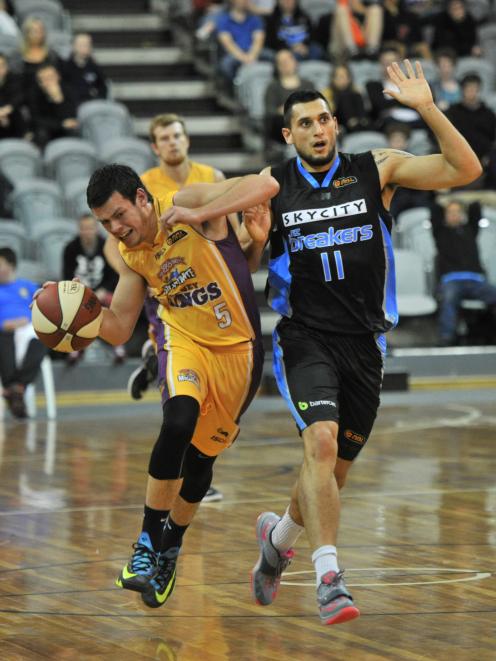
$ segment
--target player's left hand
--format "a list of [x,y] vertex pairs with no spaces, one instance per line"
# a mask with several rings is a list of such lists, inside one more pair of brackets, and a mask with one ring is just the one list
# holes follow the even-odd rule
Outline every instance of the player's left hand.
[[271,227],[271,217],[269,207],[267,203],[263,203],[247,209],[243,213],[243,222],[246,229],[252,240],[257,243],[266,243]]
[[202,220],[198,211],[199,210],[178,206],[172,206],[164,212],[164,213],[160,218],[160,224],[163,231],[167,232],[177,224],[197,225],[201,224]]
[[433,104],[433,97],[428,83],[424,76],[420,62],[416,61],[414,70],[410,61],[406,58],[403,62],[406,74],[397,62],[393,62],[387,69],[390,80],[395,84],[399,91],[391,89],[384,90],[384,93],[392,97],[402,104],[415,109],[419,109]]

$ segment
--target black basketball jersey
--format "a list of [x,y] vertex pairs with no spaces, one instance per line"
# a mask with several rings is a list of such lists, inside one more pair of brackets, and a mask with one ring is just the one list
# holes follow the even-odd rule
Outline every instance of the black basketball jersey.
[[378,170],[371,152],[360,154],[339,154],[323,179],[306,171],[298,157],[272,169],[272,174],[280,184],[280,191],[271,201],[274,218],[273,230],[270,235],[270,251],[269,274],[266,292],[269,304],[276,312],[313,328],[334,333],[381,333],[393,327],[397,321],[394,262],[391,238],[392,218],[382,203]]

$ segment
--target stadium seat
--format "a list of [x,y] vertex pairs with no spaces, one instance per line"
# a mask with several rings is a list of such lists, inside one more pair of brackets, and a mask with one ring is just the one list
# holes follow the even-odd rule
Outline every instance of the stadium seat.
[[234,82],[237,96],[238,99],[247,112],[249,118],[256,121],[262,121],[265,115],[265,104],[264,99],[266,90],[273,77],[273,64],[266,62],[256,62],[249,65],[243,65],[239,68]]
[[77,225],[74,220],[58,218],[52,221],[43,221],[32,227],[33,238],[36,242],[36,256],[43,265],[50,279],[60,280],[62,276],[62,265],[63,251],[65,247],[77,234]]
[[479,230],[477,240],[481,263],[486,273],[488,281],[496,287],[496,209],[490,209],[484,206],[483,211],[484,218],[479,221]]
[[495,91],[495,68],[492,63],[485,59],[474,57],[460,57],[456,65],[455,74],[457,79],[460,80],[466,75],[471,74],[477,74],[481,79],[481,94],[485,96]]
[[439,75],[438,70],[435,64],[432,60],[427,60],[422,58],[418,58],[423,70],[424,75],[428,82],[431,83],[437,81]]
[[426,155],[431,153],[433,148],[431,143],[429,139],[428,133],[423,129],[416,129],[411,132],[407,151],[415,155]]
[[32,281],[41,284],[48,279],[48,275],[43,265],[38,261],[27,259],[23,259],[18,261],[16,273],[19,278],[24,278]]
[[0,139],[0,168],[5,176],[15,185],[26,180],[29,180],[40,175],[42,170],[42,162],[40,150],[32,144],[22,139],[10,138]]
[[100,150],[100,157],[103,162],[108,163],[114,162],[127,165],[132,168],[137,172],[140,173],[154,166],[155,164],[155,159],[150,147],[147,142],[138,138],[132,138],[118,137],[104,143]]
[[396,288],[398,312],[400,316],[422,316],[431,314],[435,312],[437,307],[436,301],[428,292],[426,279],[421,258],[418,254],[410,250],[398,249],[395,252]]
[[84,178],[88,179],[99,163],[96,148],[88,141],[78,138],[60,138],[50,142],[45,148],[44,159],[46,172],[57,180],[63,189],[74,179]]
[[[44,390],[46,410],[46,415],[48,419],[56,419],[56,401],[54,377],[53,376],[52,361],[48,355],[42,359],[40,369]],[[24,396],[26,406],[26,410],[30,418],[36,417],[37,410],[36,399],[36,391],[35,384],[31,383],[26,389]]]
[[78,107],[78,119],[80,123],[82,136],[90,141],[99,149],[107,141],[119,136],[126,137],[134,135],[133,127],[131,118],[126,106],[120,103],[109,100],[94,100],[85,102]]
[[362,91],[365,90],[366,82],[373,80],[382,80],[382,69],[379,63],[367,60],[361,60],[359,61],[351,61],[349,64],[352,74],[354,84]]
[[398,214],[397,223],[398,231],[401,233],[407,232],[412,227],[422,226],[423,223],[428,222],[430,227],[431,210],[427,207],[414,207],[416,208],[409,209]]
[[342,151],[346,153],[359,153],[378,148],[386,148],[388,145],[385,135],[377,131],[362,131],[345,135],[342,141]]
[[71,29],[69,16],[60,3],[55,0],[14,0],[15,11],[21,25],[28,16],[36,17],[42,20],[48,32],[55,30],[63,30],[70,33]]
[[435,277],[435,261],[437,253],[437,249],[433,235],[430,221],[425,221],[419,225],[413,226],[403,233],[401,246],[406,249],[414,251],[421,259],[427,283],[428,291],[434,294],[437,284]]
[[321,16],[325,14],[330,12],[334,13],[336,4],[335,0],[306,0],[302,3],[302,8],[310,17],[313,23],[317,23]]
[[63,217],[63,202],[62,193],[59,186],[55,182],[40,178],[29,181],[25,181],[18,184],[12,194],[12,202],[14,217],[22,222],[29,233],[41,221],[54,219]]
[[72,36],[68,31],[50,30],[47,35],[47,45],[51,48],[64,60],[68,59],[72,50]]
[[20,42],[19,38],[13,35],[0,33],[0,52],[7,56],[9,59],[11,55],[17,52],[20,46]]
[[0,246],[5,247],[10,247],[16,254],[18,260],[29,256],[30,250],[28,237],[26,235],[26,231],[22,224],[13,220],[7,219],[0,219]]
[[310,80],[314,85],[316,89],[321,90],[329,86],[332,71],[332,67],[330,63],[318,60],[309,60],[303,61],[299,64],[299,73],[301,77]]
[[89,213],[89,209],[86,200],[86,192],[88,181],[87,176],[82,178],[74,179],[67,184],[64,190],[64,195],[67,212],[69,216],[77,219],[83,215]]

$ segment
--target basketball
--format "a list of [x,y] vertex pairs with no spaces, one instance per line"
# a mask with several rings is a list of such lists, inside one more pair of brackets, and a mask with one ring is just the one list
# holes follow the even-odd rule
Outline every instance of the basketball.
[[39,339],[48,347],[57,351],[67,353],[83,349],[89,345],[98,335],[103,316],[101,305],[98,299],[92,290],[81,283],[76,281],[62,281],[47,285],[32,304],[32,321],[34,329]]

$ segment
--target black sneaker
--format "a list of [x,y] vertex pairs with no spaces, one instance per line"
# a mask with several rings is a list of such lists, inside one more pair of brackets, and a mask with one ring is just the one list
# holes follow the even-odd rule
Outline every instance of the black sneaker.
[[142,365],[134,370],[131,374],[128,380],[127,389],[129,394],[132,398],[137,400],[142,398],[144,393],[152,382],[157,378],[158,370],[158,361],[153,344],[149,339],[142,347]]
[[19,384],[15,384],[5,390],[3,395],[10,411],[15,418],[22,419],[27,418],[27,412],[24,399],[24,386]]
[[176,565],[179,552],[179,547],[173,547],[160,553],[158,559],[158,570],[149,582],[149,587],[147,591],[142,592],[142,601],[148,606],[152,608],[157,608],[163,605],[170,596],[174,588],[176,577]]

